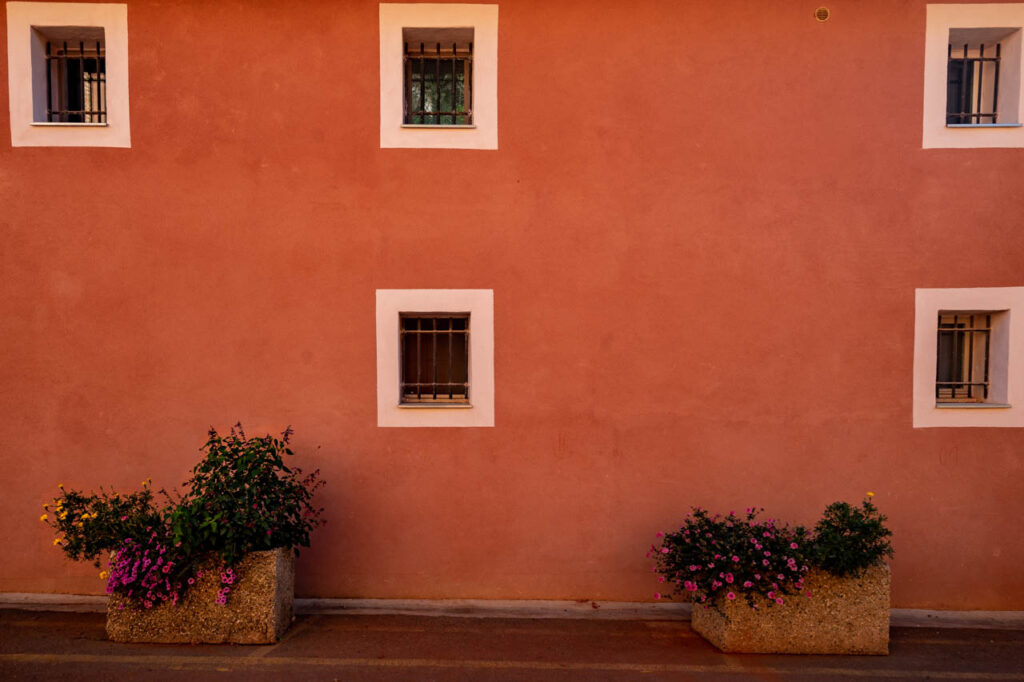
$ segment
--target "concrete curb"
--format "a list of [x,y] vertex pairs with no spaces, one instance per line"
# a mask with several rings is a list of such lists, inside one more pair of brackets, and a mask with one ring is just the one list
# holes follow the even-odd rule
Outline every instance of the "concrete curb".
[[[442,600],[390,599],[318,599],[300,598],[295,600],[295,613],[302,615],[399,615],[433,617],[552,619],[651,620],[690,620],[690,605],[677,602],[649,603],[645,602],[570,601],[548,600],[482,600],[464,599]],[[909,627],[1024,630],[1024,611],[962,611],[903,609],[890,609],[891,627]],[[101,595],[78,595],[31,593],[0,593],[0,609],[63,612],[106,612],[108,597]]]

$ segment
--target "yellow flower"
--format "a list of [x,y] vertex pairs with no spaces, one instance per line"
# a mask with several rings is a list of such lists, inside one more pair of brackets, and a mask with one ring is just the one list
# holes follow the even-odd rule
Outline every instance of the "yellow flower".
[[84,527],[84,524],[81,522],[76,523],[77,527],[82,528]]
[[99,573],[99,577],[102,579],[106,579],[108,576],[108,572],[106,571],[102,571]]
[[875,496],[875,493],[870,491],[869,490],[866,494],[866,496],[870,498]]
[[64,538],[58,537],[54,539],[53,544],[55,546],[59,544],[63,539]]
[[60,521],[66,519],[67,515],[67,512],[65,511],[61,513],[60,513],[58,517]]
[[44,510],[48,510],[49,508],[49,504],[43,504],[43,508]]
[[64,488],[63,484],[58,484],[58,488],[62,490],[64,489]]
[[40,516],[40,521],[44,521],[43,522],[47,521],[48,517],[47,513]]

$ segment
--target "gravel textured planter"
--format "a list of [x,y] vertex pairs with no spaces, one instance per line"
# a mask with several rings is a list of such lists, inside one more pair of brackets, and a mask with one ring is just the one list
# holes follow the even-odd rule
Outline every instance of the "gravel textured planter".
[[203,564],[203,577],[188,589],[179,605],[164,604],[150,609],[139,608],[118,595],[112,595],[109,602],[106,628],[109,639],[120,642],[265,644],[276,642],[292,622],[294,591],[294,554],[292,549],[281,549],[249,553],[234,569],[238,577],[233,585],[226,606],[214,602],[221,586],[219,561],[211,560]]
[[786,596],[784,605],[768,607],[762,598],[754,598],[759,608],[755,611],[748,606],[743,595],[739,592],[736,600],[708,608],[694,603],[691,626],[718,649],[726,652],[828,654],[888,654],[889,631],[890,575],[888,565],[869,568],[861,577],[838,578],[824,571],[813,570],[807,574],[805,585],[812,597],[796,595]]

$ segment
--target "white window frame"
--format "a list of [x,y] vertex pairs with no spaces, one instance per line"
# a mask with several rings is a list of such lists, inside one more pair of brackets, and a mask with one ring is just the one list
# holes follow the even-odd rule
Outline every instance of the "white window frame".
[[[380,57],[380,148],[415,148],[496,150],[498,146],[497,72],[498,6],[494,4],[441,4],[383,3],[379,5]],[[474,29],[472,90],[473,94],[473,124],[468,126],[403,124],[403,110],[405,81],[403,63],[403,28],[470,28]]]
[[[493,427],[495,419],[494,402],[494,358],[493,289],[378,289],[376,293],[377,419],[379,427]],[[400,388],[400,317],[401,313],[469,313],[469,364],[470,404],[401,403]]]
[[[986,3],[982,4],[928,4],[926,10],[925,59],[922,148],[1024,148],[1024,88],[1021,83],[1024,72],[1024,3]],[[1000,123],[976,125],[946,125],[947,62],[950,31],[956,29],[992,29],[1016,29],[1012,36],[1003,41],[1000,64],[999,108],[1002,114]]]
[[[946,427],[1024,427],[1024,296],[1024,287],[993,287],[983,288],[917,289],[915,293],[915,317],[913,387],[913,428]],[[938,323],[939,313],[979,312],[992,314],[992,328],[988,355],[990,387],[989,396],[984,402],[971,403],[937,402],[935,396]]]
[[[11,141],[12,147],[131,147],[129,112],[127,4],[103,3],[7,2],[8,71]],[[45,70],[32,65],[45,57],[32,27],[98,27],[104,30],[107,123],[53,123],[35,120],[33,88],[45,87]]]

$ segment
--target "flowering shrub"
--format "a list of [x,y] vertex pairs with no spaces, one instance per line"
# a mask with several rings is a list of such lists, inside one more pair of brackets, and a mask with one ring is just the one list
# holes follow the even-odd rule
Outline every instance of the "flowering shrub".
[[109,595],[116,592],[137,600],[146,609],[167,601],[177,604],[181,596],[185,582],[193,582],[191,573],[193,568],[174,541],[171,532],[162,526],[155,528],[147,528],[148,534],[143,535],[138,542],[129,537],[124,539],[120,547],[113,552],[110,561],[110,571],[106,591]]
[[292,431],[286,430],[280,440],[270,436],[247,439],[239,424],[223,439],[212,428],[204,450],[207,456],[194,468],[184,494],[175,499],[163,489],[164,507],[156,507],[148,479],[142,483],[143,490],[124,496],[103,491],[89,495],[59,486],[61,494],[45,505],[41,519],[58,533],[54,541],[71,560],[90,559],[99,568],[101,553],[110,552],[109,572],[101,571],[100,577],[107,580],[107,593],[127,596],[134,604],[148,609],[169,602],[177,605],[187,588],[203,575],[198,567],[210,553],[218,554],[223,564],[217,604],[225,604],[237,575],[232,567],[249,551],[309,545],[310,532],[326,522],[319,518],[324,509],[312,506],[313,493],[323,485],[318,470],[306,476],[284,464],[284,457],[293,455],[287,445]]
[[757,608],[756,595],[763,597],[768,606],[783,605],[789,595],[813,596],[804,588],[804,576],[810,567],[817,567],[841,576],[858,573],[893,554],[888,538],[892,533],[883,525],[886,519],[871,503],[872,492],[868,496],[859,509],[841,501],[830,505],[811,534],[802,527],[779,526],[771,519],[764,521],[757,519],[761,510],[747,509],[745,515],[712,516],[705,510],[695,507],[677,533],[657,533],[662,543],[651,547],[647,556],[654,559],[653,571],[660,574],[658,580],[667,584],[667,594],[656,593],[655,598],[680,593],[698,603],[708,606],[743,597],[749,606]]
[[148,488],[148,482],[144,482],[142,491],[123,496],[101,490],[99,494],[86,495],[76,490],[66,490],[60,485],[61,493],[49,503],[43,505],[44,513],[39,519],[53,527],[57,535],[53,545],[59,546],[70,559],[92,561],[96,567],[100,567],[100,555],[117,547],[124,538],[131,537],[141,538],[154,527],[162,527],[163,523],[160,512],[153,506],[153,494]]
[[884,525],[887,518],[879,512],[872,502],[873,493],[869,492],[859,508],[844,502],[835,502],[827,507],[822,518],[814,528],[813,560],[815,564],[839,576],[858,575],[868,568],[881,563],[886,556],[893,557],[893,550],[889,539],[893,533]]
[[286,430],[280,439],[270,436],[247,438],[238,423],[227,437],[221,437],[213,428],[203,449],[207,456],[193,468],[192,477],[186,484],[187,491],[171,510],[169,521],[177,540],[182,542],[187,553],[217,552],[226,565],[233,565],[248,552],[283,547],[308,547],[310,532],[324,522],[320,518],[323,509],[312,506],[312,496],[324,483],[319,477],[319,470],[303,477],[300,469],[290,469],[283,458],[293,454],[288,446],[291,430]]
[[697,603],[713,602],[719,598],[733,600],[742,595],[750,606],[756,608],[754,595],[761,595],[770,604],[783,604],[787,596],[803,589],[803,577],[808,568],[806,561],[806,531],[800,527],[777,526],[773,519],[758,520],[760,510],[748,508],[742,517],[732,512],[727,516],[711,515],[705,510],[695,507],[678,532],[658,535],[662,538],[661,546],[652,546],[647,556],[655,560],[654,570],[661,574],[658,581],[667,582],[671,592],[683,591]]

